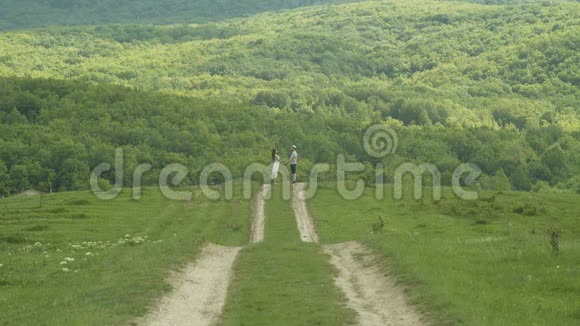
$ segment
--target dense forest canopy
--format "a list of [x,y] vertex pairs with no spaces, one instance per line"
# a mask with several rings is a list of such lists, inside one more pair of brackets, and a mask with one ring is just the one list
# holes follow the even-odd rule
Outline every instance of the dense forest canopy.
[[[133,170],[141,163],[151,163],[155,169],[146,175],[147,184],[156,184],[160,168],[171,163],[183,163],[191,172],[186,183],[195,183],[204,165],[219,162],[229,167],[236,178],[241,177],[246,166],[253,162],[269,163],[269,149],[276,144],[282,152],[292,144],[300,146],[302,168],[305,174],[313,164],[320,162],[336,164],[336,154],[344,154],[350,159],[368,163],[368,170],[361,177],[374,182],[374,171],[371,165],[381,162],[385,167],[386,181],[391,181],[395,170],[402,162],[435,163],[441,171],[444,183],[449,184],[451,174],[462,161],[478,164],[485,174],[480,183],[483,188],[549,191],[554,186],[560,189],[580,190],[580,132],[567,133],[555,125],[531,128],[525,131],[509,129],[495,130],[484,128],[457,129],[434,126],[420,128],[391,124],[399,132],[400,144],[396,154],[380,160],[374,159],[365,152],[362,140],[365,128],[376,121],[365,123],[352,118],[281,110],[266,110],[255,106],[222,103],[127,89],[123,87],[103,85],[97,86],[66,81],[0,78],[0,192],[4,194],[34,188],[45,190],[69,190],[86,188],[90,170],[102,162],[113,163],[115,148],[123,147],[125,155],[125,183],[131,186]],[[115,177],[112,173],[107,178],[112,183]]]
[[[391,1],[352,2],[269,12],[263,10],[311,5],[327,1],[224,2],[172,1],[183,4],[202,3],[212,22],[201,24],[148,25],[138,24],[103,24],[0,32],[0,135],[0,194],[9,194],[31,188],[60,190],[86,189],[89,171],[101,162],[112,162],[115,147],[125,148],[127,181],[130,185],[132,167],[149,162],[154,168],[146,182],[155,183],[156,173],[167,163],[183,163],[191,169],[189,184],[207,163],[224,162],[238,178],[248,162],[268,162],[268,152],[274,145],[284,149],[294,143],[300,146],[304,171],[317,162],[334,163],[338,153],[370,165],[379,163],[364,152],[361,139],[366,127],[379,122],[397,128],[401,142],[398,153],[382,160],[388,177],[401,162],[437,163],[447,183],[454,168],[463,161],[478,164],[485,174],[479,182],[482,188],[546,191],[555,190],[578,190],[580,182],[580,15],[580,4],[572,1],[531,2],[485,1]],[[111,1],[61,2],[42,1],[35,6],[52,6],[54,11],[37,11],[40,26],[60,14],[75,12],[65,24],[103,21],[87,12]],[[130,6],[151,9],[150,16],[139,14],[143,21],[128,19],[121,22],[162,23],[155,18],[166,1],[115,1],[116,14],[98,11],[116,23]],[[6,10],[25,3],[0,1],[0,22],[22,28],[28,24],[22,17]],[[230,6],[228,17],[256,13],[253,17],[221,19],[219,5]],[[188,20],[197,17],[183,10]],[[166,15],[168,22],[182,21]],[[362,176],[374,181],[374,174]]]
[[418,1],[374,1],[332,6],[314,7],[278,13],[265,13],[250,18],[203,25],[147,26],[131,25],[61,28],[0,34],[0,75],[40,78],[54,78],[117,84],[141,89],[269,107],[330,114],[348,114],[359,118],[392,117],[408,125],[440,124],[447,127],[504,127],[522,129],[528,126],[555,124],[566,130],[579,129],[580,39],[580,3],[544,3],[524,6],[482,5],[460,2]]
[[17,29],[55,25],[75,25],[121,23],[145,23],[149,24],[188,23],[200,23],[232,17],[245,16],[265,11],[285,9],[321,4],[346,2],[348,0],[0,0],[0,29]]

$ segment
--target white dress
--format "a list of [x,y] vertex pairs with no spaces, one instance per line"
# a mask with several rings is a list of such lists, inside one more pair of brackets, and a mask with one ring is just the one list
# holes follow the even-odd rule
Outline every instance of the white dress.
[[280,159],[278,155],[276,155],[273,164],[272,171],[271,180],[275,180],[277,177],[280,165]]

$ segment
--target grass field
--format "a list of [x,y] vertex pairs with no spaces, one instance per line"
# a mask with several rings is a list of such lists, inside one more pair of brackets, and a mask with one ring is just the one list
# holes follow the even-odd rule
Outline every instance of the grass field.
[[247,247],[241,254],[234,269],[234,276],[222,320],[223,325],[344,325],[354,324],[355,318],[354,312],[345,307],[344,299],[334,284],[332,277],[334,273],[326,255],[322,251],[320,245],[301,243],[290,201],[281,200],[281,188],[275,188],[271,199],[266,204],[265,242]]
[[190,203],[168,201],[154,188],[147,188],[141,201],[131,200],[128,190],[113,201],[99,201],[89,192],[68,193],[44,195],[41,209],[38,197],[13,197],[2,200],[0,218],[0,325],[97,325],[126,324],[128,320],[145,313],[147,307],[170,288],[165,281],[169,271],[182,263],[194,260],[203,244],[208,241],[224,245],[242,245],[248,242],[250,215],[249,202],[237,199],[230,202],[206,200],[202,195]]
[[[428,199],[417,201],[410,199],[395,201],[389,192],[384,200],[374,199],[374,189],[368,188],[364,197],[356,201],[344,201],[333,188],[324,188],[310,204],[323,243],[337,243],[352,240],[360,240],[385,258],[385,268],[390,270],[404,283],[408,285],[411,298],[429,312],[436,324],[499,325],[572,325],[580,323],[580,213],[579,196],[572,194],[498,193],[483,193],[480,200],[473,202],[459,201],[448,191],[440,203],[435,203]],[[553,254],[550,242],[550,232],[553,228],[560,232],[559,255]],[[372,226],[381,216],[385,222],[384,232],[373,232]]]
[[[0,325],[124,325],[145,314],[170,288],[166,281],[169,272],[188,262],[194,261],[205,243],[210,242],[228,246],[245,246],[236,260],[225,308],[220,321],[221,325],[355,325],[356,314],[345,305],[345,298],[332,282],[335,272],[320,245],[301,243],[290,201],[281,199],[279,187],[266,203],[266,230],[264,243],[249,245],[250,203],[237,194],[232,201],[210,201],[201,196],[188,203],[166,200],[155,188],[147,188],[141,201],[131,200],[129,191],[112,201],[100,201],[88,192],[44,195],[41,208],[38,197],[10,197],[0,202]],[[322,245],[357,240],[374,250],[384,268],[406,286],[410,299],[437,325],[572,325],[580,323],[580,207],[577,194],[500,193],[484,192],[477,202],[458,201],[447,188],[441,201],[403,199],[394,201],[389,190],[383,200],[374,199],[374,188],[367,188],[364,196],[356,201],[343,200],[334,187],[323,187],[308,204],[316,223]],[[555,230],[560,234],[558,254],[554,254],[549,233]],[[383,231],[372,231],[380,216],[385,222]]]

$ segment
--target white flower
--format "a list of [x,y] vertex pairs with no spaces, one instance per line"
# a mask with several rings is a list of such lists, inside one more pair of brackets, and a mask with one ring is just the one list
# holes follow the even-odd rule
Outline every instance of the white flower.
[[128,238],[132,236],[130,234],[126,234],[125,237]]
[[68,257],[63,260],[70,262],[76,261],[75,260],[75,259],[70,257]]
[[64,272],[68,272],[71,271],[67,268],[62,268],[62,271]]
[[3,264],[0,264],[0,268],[3,267]]
[[87,252],[86,255],[86,256],[90,256],[93,254],[91,252]]
[[60,265],[66,265],[67,263],[67,261],[62,261],[61,260]]
[[33,245],[36,247],[39,247],[43,245],[39,242],[37,242]]

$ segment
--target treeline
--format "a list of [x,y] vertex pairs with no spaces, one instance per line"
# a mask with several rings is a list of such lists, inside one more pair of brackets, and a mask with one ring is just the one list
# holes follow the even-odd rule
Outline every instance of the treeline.
[[96,0],[48,0],[44,1],[32,0],[0,0],[0,29],[20,29],[38,27],[50,25],[77,25],[123,23],[168,24],[166,23],[200,23],[232,17],[250,15],[264,11],[284,9],[342,1],[338,0],[219,0],[215,1],[205,0]]
[[117,84],[145,90],[156,90],[174,94],[302,112],[349,115],[362,121],[392,117],[408,125],[440,125],[450,128],[472,128],[476,127],[524,129],[555,125],[567,131],[580,130],[580,16],[573,14],[580,10],[580,4],[573,2],[536,3],[528,5],[482,5],[464,2],[424,1],[395,1],[366,2],[304,8],[298,10],[261,14],[255,17],[198,25],[149,26],[123,25],[62,28],[0,34],[0,76],[70,79],[89,82]]
[[[133,171],[139,164],[150,163],[155,168],[144,176],[146,184],[157,184],[160,169],[171,163],[182,163],[191,171],[185,183],[196,184],[200,171],[209,163],[222,163],[229,167],[236,177],[240,177],[247,165],[254,162],[269,163],[269,151],[276,145],[283,155],[292,143],[300,148],[302,178],[314,163],[336,163],[337,154],[346,154],[349,160],[365,162],[369,168],[361,177],[374,181],[373,166],[380,161],[385,165],[386,180],[391,182],[395,169],[403,162],[435,163],[442,172],[444,181],[448,184],[452,172],[462,162],[476,163],[485,172],[479,183],[485,188],[548,191],[557,189],[580,190],[580,132],[569,133],[553,125],[523,130],[494,130],[487,128],[453,129],[438,127],[405,127],[394,119],[385,120],[399,133],[400,142],[398,152],[381,160],[372,159],[364,150],[362,140],[366,127],[382,121],[362,121],[339,115],[325,115],[285,110],[268,110],[241,104],[228,104],[133,90],[122,87],[40,79],[0,79],[0,193],[5,195],[33,188],[44,191],[58,191],[87,189],[90,171],[102,162],[113,163],[116,148],[123,147],[125,155],[125,185],[131,185]],[[105,183],[114,181],[114,174],[105,174]],[[219,183],[220,177],[215,175],[211,181]]]

